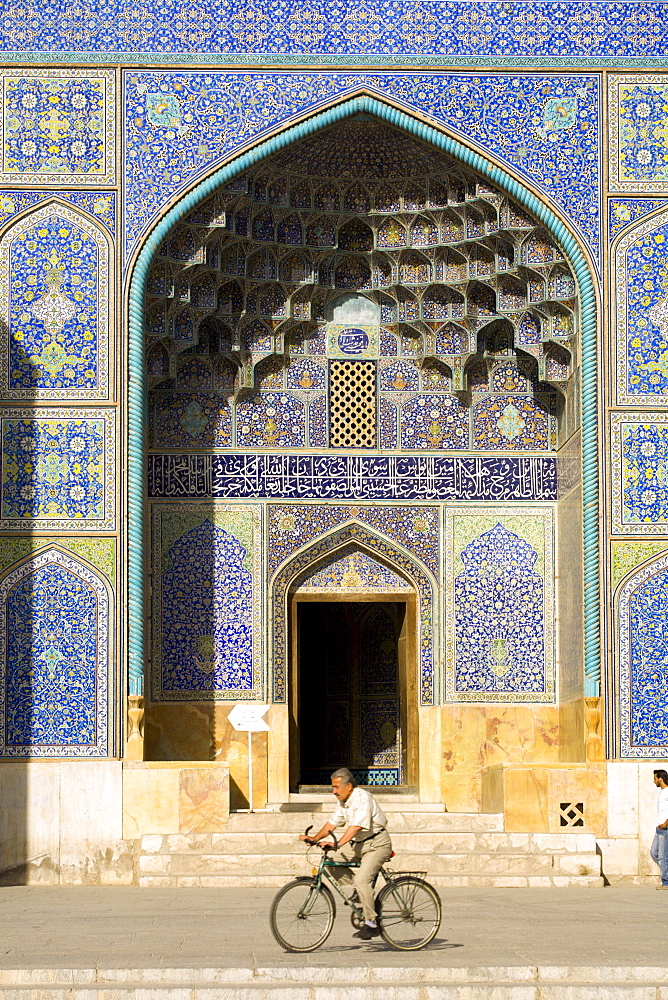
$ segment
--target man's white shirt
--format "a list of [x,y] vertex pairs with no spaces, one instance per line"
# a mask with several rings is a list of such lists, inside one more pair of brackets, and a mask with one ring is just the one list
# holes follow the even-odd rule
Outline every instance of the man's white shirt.
[[657,800],[657,825],[660,825],[668,821],[668,787],[660,789]]
[[356,839],[362,840],[377,833],[387,825],[387,818],[371,794],[360,787],[355,787],[345,803],[339,802],[329,821],[335,828],[352,826],[361,827]]

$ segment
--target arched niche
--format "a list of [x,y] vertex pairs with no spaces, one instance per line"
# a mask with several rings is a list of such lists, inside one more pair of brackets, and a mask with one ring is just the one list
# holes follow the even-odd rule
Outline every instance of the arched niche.
[[109,234],[92,217],[57,199],[52,199],[12,221],[0,238],[0,391],[6,399],[60,399],[65,394],[70,398],[82,400],[105,400],[109,394],[109,342],[113,289],[111,283]]
[[109,662],[110,601],[107,585],[99,573],[72,553],[58,547],[50,547],[39,551],[7,571],[0,581],[0,757],[106,757],[109,752]]

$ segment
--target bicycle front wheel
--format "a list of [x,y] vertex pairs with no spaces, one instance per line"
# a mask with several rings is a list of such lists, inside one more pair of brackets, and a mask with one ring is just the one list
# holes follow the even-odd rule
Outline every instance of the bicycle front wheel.
[[392,947],[399,950],[416,950],[422,948],[432,940],[440,927],[441,919],[441,903],[439,895],[433,887],[423,880],[412,876],[399,876],[383,888],[378,897],[379,925],[383,939]]
[[317,880],[308,878],[302,878],[289,883],[278,892],[272,903],[270,911],[270,927],[276,942],[288,952],[310,952],[322,945],[332,930],[335,914],[335,904],[330,890],[322,884],[318,887]]

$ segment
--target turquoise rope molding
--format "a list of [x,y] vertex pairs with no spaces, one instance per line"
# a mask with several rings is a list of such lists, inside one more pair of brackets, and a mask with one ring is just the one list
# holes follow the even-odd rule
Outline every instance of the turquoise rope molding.
[[599,525],[599,488],[598,484],[596,294],[591,270],[577,242],[554,212],[508,173],[453,138],[395,108],[369,96],[359,95],[318,113],[289,128],[229,162],[189,191],[161,220],[144,243],[133,270],[129,293],[129,440],[128,501],[129,693],[143,693],[145,635],[144,602],[145,425],[144,302],[146,280],[153,257],[173,227],[226,181],[284,147],[331,124],[360,113],[368,113],[434,145],[473,168],[520,202],[547,227],[566,252],[575,272],[580,292],[582,357],[581,374],[582,390],[585,688],[586,696],[598,696],[600,684]]

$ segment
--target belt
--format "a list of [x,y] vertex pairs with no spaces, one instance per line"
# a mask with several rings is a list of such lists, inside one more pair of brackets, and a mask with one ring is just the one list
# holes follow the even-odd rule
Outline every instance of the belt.
[[364,843],[371,839],[373,839],[383,832],[386,832],[386,828],[381,828],[381,829],[365,838],[361,839],[362,840],[357,839],[352,842],[355,845]]

